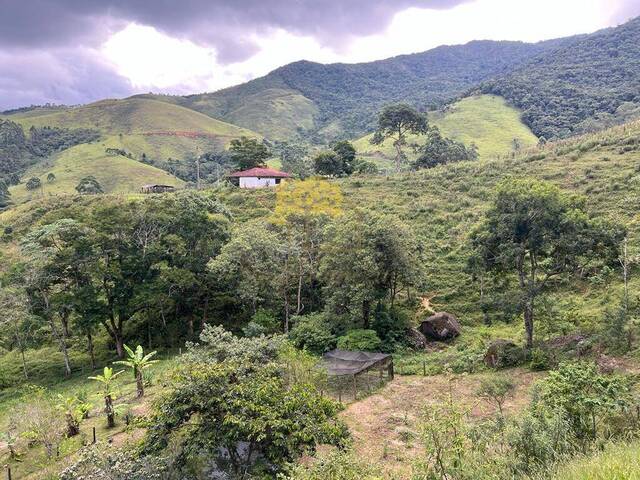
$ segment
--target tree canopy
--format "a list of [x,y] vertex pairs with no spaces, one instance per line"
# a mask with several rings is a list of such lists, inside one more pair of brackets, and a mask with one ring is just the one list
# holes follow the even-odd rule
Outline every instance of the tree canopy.
[[238,139],[234,139],[230,141],[229,151],[237,169],[242,170],[250,169],[256,167],[264,166],[265,162],[271,155],[267,147],[261,142],[253,138],[243,136]]

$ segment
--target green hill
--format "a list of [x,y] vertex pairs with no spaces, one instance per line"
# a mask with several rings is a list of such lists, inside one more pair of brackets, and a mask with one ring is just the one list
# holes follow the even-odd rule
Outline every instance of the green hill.
[[457,46],[443,46],[422,53],[400,56],[380,61],[356,64],[334,64],[326,65],[305,61],[296,62],[277,69],[265,76],[246,83],[216,92],[179,97],[144,95],[140,98],[151,98],[192,108],[206,114],[256,131],[272,139],[292,139],[303,133],[319,142],[338,137],[358,136],[371,129],[377,112],[385,104],[402,101],[408,102],[423,110],[442,104],[462,94],[482,81],[512,70],[528,59],[554,48],[569,40],[536,43],[479,41]]
[[[76,193],[75,188],[81,178],[91,175],[97,179],[106,193],[126,193],[139,192],[141,186],[147,184],[166,184],[180,187],[185,183],[164,171],[121,155],[109,155],[105,153],[105,144],[99,142],[90,144],[82,144],[63,151],[49,159],[32,167],[24,174],[23,179],[37,177],[41,180],[42,188],[34,191],[27,190],[24,183],[10,187],[11,199],[16,205],[38,198]],[[52,173],[56,176],[54,182],[47,182],[48,173]]]
[[[438,127],[445,136],[461,142],[470,147],[472,143],[477,146],[481,159],[488,159],[508,154],[514,149],[514,139],[517,139],[522,148],[534,146],[537,142],[536,137],[520,119],[520,112],[516,109],[507,105],[504,99],[491,95],[479,95],[465,98],[447,107],[443,110],[429,113],[429,122]],[[359,155],[374,161],[382,166],[389,166],[394,156],[395,152],[390,139],[380,146],[371,145],[372,133],[355,141],[354,145]],[[409,141],[419,143],[422,139],[413,136]],[[412,160],[413,156],[409,150],[409,155]]]
[[537,136],[551,139],[591,131],[640,116],[640,17],[618,27],[604,30],[578,39],[574,42],[531,60],[507,75],[485,83],[479,90],[486,93],[493,93],[504,97],[523,111],[523,118]]
[[231,139],[242,136],[259,137],[254,132],[217,120],[195,111],[177,105],[145,98],[131,98],[122,100],[105,100],[84,106],[38,115],[18,115],[7,117],[23,126],[25,130],[33,126],[50,126],[70,128],[92,128],[100,131],[105,137],[107,147],[124,149],[139,158],[144,153],[152,160],[162,163],[169,158],[184,159],[199,152],[224,148]]

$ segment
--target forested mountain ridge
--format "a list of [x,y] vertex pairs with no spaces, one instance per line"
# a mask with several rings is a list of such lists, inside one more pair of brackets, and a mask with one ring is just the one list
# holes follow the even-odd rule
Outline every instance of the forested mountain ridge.
[[619,27],[607,29],[576,39],[570,44],[562,46],[549,53],[539,56],[519,67],[512,73],[484,83],[480,89],[483,93],[491,93],[502,96],[511,103],[523,110],[523,119],[536,135],[547,139],[563,137],[604,128],[640,116],[640,16]]
[[465,45],[441,46],[425,52],[399,56],[374,62],[354,64],[322,64],[306,61],[295,62],[279,68],[265,76],[246,83],[215,92],[178,97],[166,96],[153,96],[154,98],[181,105],[258,132],[270,138],[286,139],[302,133],[324,139],[339,137],[353,137],[371,130],[377,112],[383,105],[396,102],[407,102],[422,110],[432,109],[462,94],[482,81],[510,71],[531,58],[559,47],[573,39],[560,39],[531,44],[520,42],[473,41]]

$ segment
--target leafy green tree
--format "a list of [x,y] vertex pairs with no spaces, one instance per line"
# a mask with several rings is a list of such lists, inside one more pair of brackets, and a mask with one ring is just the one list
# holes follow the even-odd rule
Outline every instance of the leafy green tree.
[[468,149],[464,144],[442,136],[437,127],[430,127],[424,144],[416,149],[419,154],[418,158],[414,163],[414,168],[430,168],[442,164],[467,160],[476,160],[478,157],[477,147],[473,145]]
[[158,361],[150,359],[158,352],[153,351],[145,355],[142,346],[138,345],[135,351],[134,351],[125,344],[124,348],[128,355],[128,359],[115,362],[117,364],[126,366],[132,369],[134,377],[136,381],[137,397],[140,398],[144,396],[144,380],[143,371]]
[[307,178],[312,172],[312,166],[310,163],[308,156],[309,152],[307,147],[301,144],[285,142],[276,142],[273,150],[277,152],[281,161],[282,170],[294,175],[298,178],[303,179]]
[[575,434],[580,438],[588,436],[596,439],[598,426],[605,419],[624,412],[630,405],[632,401],[629,379],[619,375],[608,375],[599,373],[596,364],[587,362],[563,363],[557,369],[550,372],[547,377],[540,381],[540,400],[547,407],[560,409],[567,415]]
[[292,318],[293,327],[289,333],[289,338],[295,347],[319,355],[320,355],[336,347],[336,338],[330,330],[325,314],[319,313],[293,317]]
[[287,383],[283,375],[284,366],[278,363],[278,350],[269,338],[236,339],[219,328],[207,329],[203,335],[205,346],[196,348],[185,356],[176,374],[176,387],[165,394],[157,405],[143,450],[144,455],[161,454],[169,444],[177,456],[177,467],[202,458],[214,460],[219,468],[235,477],[252,476],[260,466],[256,459],[265,460],[271,467],[271,475],[320,444],[342,446],[348,435],[348,429],[336,416],[340,407],[337,403],[322,396],[314,386],[308,383]]
[[477,393],[480,397],[491,403],[497,407],[500,415],[503,416],[503,407],[508,397],[512,397],[515,390],[515,384],[509,377],[501,375],[495,375],[482,380],[482,381]]
[[114,373],[113,369],[108,367],[104,367],[103,374],[95,376],[88,377],[89,379],[97,381],[101,384],[101,392],[103,396],[105,405],[105,410],[104,410],[107,420],[107,427],[111,428],[115,427],[115,421],[116,411],[113,403],[116,399],[113,381],[123,372],[122,370]]
[[371,140],[371,144],[379,145],[388,139],[393,139],[393,145],[396,150],[395,165],[396,171],[400,171],[402,165],[406,160],[406,155],[402,149],[407,146],[407,135],[412,134],[416,135],[428,133],[428,124],[426,115],[420,113],[410,106],[406,104],[398,104],[385,107],[379,115],[377,129]]
[[357,329],[350,331],[345,335],[338,338],[337,343],[337,347],[343,350],[366,351],[376,352],[381,350],[382,342],[374,330]]
[[0,178],[0,211],[6,208],[11,204],[10,199],[10,194],[7,183],[4,179]]
[[322,175],[333,176],[341,176],[343,173],[343,165],[341,160],[335,152],[331,151],[323,151],[314,157],[313,163],[315,173]]
[[344,140],[333,143],[330,148],[337,154],[339,158],[342,163],[343,169],[344,174],[349,175],[354,172],[353,171],[356,160],[356,150],[352,143],[345,140]]
[[231,140],[229,148],[233,161],[239,170],[244,170],[264,166],[265,162],[272,155],[264,144],[253,138],[243,136],[238,139]]
[[548,183],[529,179],[505,181],[498,186],[496,196],[482,224],[472,235],[472,243],[483,263],[485,270],[497,273],[516,273],[520,289],[526,336],[527,348],[533,347],[535,301],[552,283],[554,279],[574,273],[597,267],[599,262],[613,262],[617,255],[619,245],[624,235],[624,228],[591,217],[585,212],[583,200],[563,194],[557,187]]
[[39,178],[35,177],[31,177],[26,183],[25,185],[26,189],[31,191],[36,190],[41,188],[42,184]]
[[337,315],[349,315],[352,319],[360,321],[364,329],[369,329],[370,315],[376,303],[387,299],[392,305],[400,289],[419,285],[423,278],[419,247],[415,237],[407,225],[393,217],[358,210],[336,219],[328,228],[326,235],[327,241],[323,244],[320,266],[320,277],[324,281],[328,309]]
[[104,193],[101,185],[98,181],[94,176],[86,176],[81,179],[75,188],[78,193],[84,195],[92,195]]

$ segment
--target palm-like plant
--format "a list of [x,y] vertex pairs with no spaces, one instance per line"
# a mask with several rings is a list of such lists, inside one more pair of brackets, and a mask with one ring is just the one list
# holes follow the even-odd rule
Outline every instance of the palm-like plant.
[[98,381],[102,384],[102,391],[105,402],[105,413],[107,417],[107,424],[108,428],[113,428],[115,425],[115,412],[113,402],[116,398],[113,389],[113,380],[123,372],[122,370],[114,373],[112,368],[104,367],[103,375],[99,375],[87,378]]
[[142,346],[138,345],[135,351],[134,351],[126,345],[124,346],[129,358],[126,360],[115,362],[116,364],[120,364],[128,367],[132,369],[134,377],[136,381],[137,393],[138,398],[143,397],[144,393],[144,382],[143,371],[155,363],[157,363],[157,360],[150,360],[158,352],[154,351],[145,355]]

